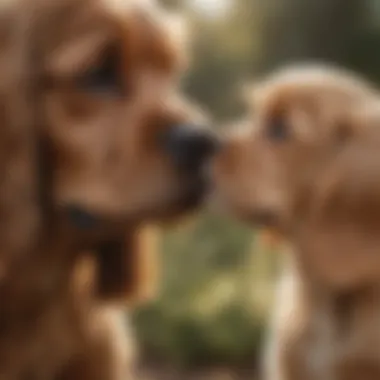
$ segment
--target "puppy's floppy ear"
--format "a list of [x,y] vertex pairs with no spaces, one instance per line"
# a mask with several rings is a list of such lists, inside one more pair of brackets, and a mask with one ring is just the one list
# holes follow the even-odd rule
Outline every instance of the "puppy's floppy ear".
[[316,186],[313,190],[312,206],[310,208],[308,234],[310,239],[305,246],[310,265],[332,284],[354,288],[359,285],[377,282],[380,275],[380,258],[378,251],[380,240],[378,232],[380,224],[380,180],[377,174],[380,170],[380,157],[378,145],[359,141],[346,146],[342,150],[323,172],[315,180]]
[[156,242],[158,234],[154,227],[130,227],[123,236],[105,242],[100,245],[96,252],[97,277],[96,278],[96,295],[101,299],[106,300],[123,300],[129,303],[134,303],[148,299],[154,295],[156,288],[156,284],[158,267],[156,251],[157,246]]

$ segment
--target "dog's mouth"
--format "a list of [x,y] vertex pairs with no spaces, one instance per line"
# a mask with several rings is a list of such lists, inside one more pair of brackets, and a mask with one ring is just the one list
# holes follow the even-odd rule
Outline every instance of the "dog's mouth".
[[190,181],[185,185],[183,185],[183,190],[179,197],[178,203],[183,206],[184,209],[190,208],[194,208],[199,206],[203,203],[211,188],[211,182],[207,175],[199,174]]
[[150,200],[125,213],[121,209],[120,213],[104,213],[93,208],[77,204],[66,204],[60,207],[59,212],[65,221],[82,235],[107,235],[108,231],[114,231],[120,229],[125,223],[156,222],[164,221],[168,219],[174,219],[198,210],[204,203],[211,188],[211,182],[209,177],[200,171],[190,176],[184,176],[177,179],[177,183],[173,188],[171,192],[167,191],[163,197]]
[[202,206],[206,199],[210,188],[210,180],[205,176],[200,175],[191,180],[183,181],[178,191],[176,196],[172,197],[163,207],[159,207],[156,213],[151,213],[151,219],[161,221],[169,221],[174,220],[179,217],[185,216],[197,211]]

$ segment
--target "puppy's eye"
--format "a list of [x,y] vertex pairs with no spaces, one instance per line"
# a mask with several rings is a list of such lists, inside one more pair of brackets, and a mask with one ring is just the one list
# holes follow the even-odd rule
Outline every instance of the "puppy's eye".
[[81,75],[76,80],[77,85],[84,91],[102,95],[122,96],[124,93],[124,88],[120,70],[120,58],[118,52],[115,48],[106,50],[98,61],[98,63],[88,69]]
[[277,118],[272,119],[268,126],[267,125],[266,134],[267,138],[268,138],[273,141],[282,141],[286,140],[289,136],[289,130],[288,126],[284,120],[284,119],[280,117],[275,117]]

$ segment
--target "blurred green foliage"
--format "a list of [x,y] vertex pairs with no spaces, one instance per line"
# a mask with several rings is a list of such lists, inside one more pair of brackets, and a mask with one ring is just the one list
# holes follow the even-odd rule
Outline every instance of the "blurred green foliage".
[[[253,232],[234,221],[205,213],[192,226],[175,231],[165,232],[162,243],[163,261],[162,291],[159,299],[136,312],[136,325],[142,346],[150,356],[181,365],[195,365],[217,362],[241,364],[247,361],[254,362],[267,318],[277,267],[277,256],[264,251],[255,241]],[[183,83],[186,92],[208,110],[219,124],[237,116],[244,110],[239,94],[241,85],[261,74],[286,63],[315,60],[338,63],[360,71],[376,82],[380,80],[380,0],[233,0],[231,9],[217,19],[191,5],[193,0],[166,0],[167,5],[183,10],[189,22],[193,41],[193,64]]]
[[162,268],[163,280],[160,297],[154,302],[139,310],[136,315],[136,322],[140,343],[149,357],[179,365],[193,366],[213,363],[239,365],[254,363],[259,345],[272,292],[273,278],[276,268],[275,256],[256,248],[258,245],[252,237],[252,232],[245,226],[227,219],[205,213],[191,225],[176,231],[167,231],[162,238]]

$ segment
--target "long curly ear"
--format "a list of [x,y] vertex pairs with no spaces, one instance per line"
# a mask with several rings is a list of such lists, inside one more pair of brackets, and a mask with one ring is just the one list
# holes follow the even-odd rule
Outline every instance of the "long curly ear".
[[96,294],[99,299],[108,300],[123,300],[129,303],[134,303],[143,301],[153,296],[156,289],[156,284],[158,267],[156,251],[157,231],[152,227],[129,228],[124,235],[117,239],[110,240],[101,244],[96,252],[95,257],[97,269],[96,284]]
[[36,128],[36,108],[34,103],[35,79],[35,68],[33,59],[32,22],[33,17],[17,7],[16,2],[6,2],[0,5],[0,184],[0,224],[1,258],[3,265],[8,260],[21,255],[26,251],[30,251],[38,238],[38,231],[41,224],[40,218],[39,177],[38,138]]

